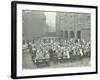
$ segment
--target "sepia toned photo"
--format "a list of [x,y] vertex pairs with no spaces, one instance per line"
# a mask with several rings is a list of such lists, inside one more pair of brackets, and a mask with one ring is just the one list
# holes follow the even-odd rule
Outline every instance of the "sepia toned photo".
[[51,12],[41,11],[27,10],[23,10],[22,13],[22,34],[23,32],[22,37],[23,41],[22,50],[22,61],[22,67],[23,69],[27,69],[50,68],[54,68],[73,67],[80,67],[91,66],[91,14],[87,13],[66,12]]

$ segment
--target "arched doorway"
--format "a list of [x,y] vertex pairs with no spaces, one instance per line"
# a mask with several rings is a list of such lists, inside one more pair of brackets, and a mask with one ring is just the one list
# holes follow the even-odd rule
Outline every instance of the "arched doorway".
[[65,36],[68,40],[68,31],[65,31]]
[[77,39],[81,39],[81,31],[77,31]]
[[75,31],[70,31],[70,38],[74,38],[75,37],[74,32]]
[[61,31],[61,37],[63,37],[63,31]]

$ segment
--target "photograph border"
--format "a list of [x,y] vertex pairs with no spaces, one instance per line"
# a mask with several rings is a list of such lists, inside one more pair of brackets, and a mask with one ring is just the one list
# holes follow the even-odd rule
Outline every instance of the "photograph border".
[[[77,5],[69,4],[65,4],[51,3],[47,3],[37,2],[33,2],[19,1],[12,1],[11,4],[11,78],[15,79],[30,78],[34,78],[45,77],[49,77],[62,76],[66,76],[71,75],[69,76],[74,75],[78,75],[93,74],[97,74],[98,72],[98,7],[96,6],[82,5]],[[96,20],[95,24],[96,22],[95,28],[96,26],[96,32],[95,30],[96,34],[95,38],[96,40],[96,45],[95,46],[96,50],[95,54],[96,52],[96,68],[95,66],[96,69],[95,70],[97,71],[93,72],[85,72],[81,73],[83,72],[79,73],[71,73],[57,74],[44,75],[40,75],[34,76],[35,75],[31,76],[17,76],[17,4],[28,4],[29,6],[29,4],[33,5],[31,4],[36,5],[44,5],[53,6],[68,7],[72,7],[87,8],[92,8],[96,10],[96,18],[95,16]]]

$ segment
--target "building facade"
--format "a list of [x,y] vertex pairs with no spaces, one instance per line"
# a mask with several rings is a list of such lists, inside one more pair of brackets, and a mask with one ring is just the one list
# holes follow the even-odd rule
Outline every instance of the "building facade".
[[90,41],[91,36],[90,33],[91,27],[90,29],[91,25],[90,26],[91,22],[91,15],[88,13],[75,13],[69,12],[63,13],[65,12],[58,12],[60,13],[56,13],[56,29],[57,35],[61,37],[65,37],[67,39],[73,38],[76,39],[82,39],[86,41]]
[[33,11],[27,10],[23,10],[22,15],[22,22],[23,20],[22,27],[23,25],[22,29],[23,27],[22,31],[23,29],[22,33],[23,32],[22,36],[23,34],[23,40],[33,40],[34,38],[38,38],[46,34],[47,31],[48,33],[48,25],[46,23],[46,15],[45,17],[44,12],[40,11]]

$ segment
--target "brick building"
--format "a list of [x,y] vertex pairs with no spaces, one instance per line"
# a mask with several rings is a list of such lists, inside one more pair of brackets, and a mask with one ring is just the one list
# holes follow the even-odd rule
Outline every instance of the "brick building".
[[91,20],[90,22],[91,18],[91,17],[89,13],[75,13],[69,12],[63,13],[65,12],[58,12],[60,13],[56,13],[56,31],[58,36],[67,38],[68,39],[72,38],[79,39],[77,38],[83,39],[87,41],[90,41],[91,36],[90,34],[91,30],[90,32],[91,29],[90,28],[91,24],[90,26],[91,22],[90,24]]
[[22,22],[23,30],[22,28],[23,32],[22,30],[23,34],[23,40],[34,40],[32,39],[40,37],[46,34],[47,31],[48,33],[48,25],[46,23],[46,15],[45,17],[44,12],[40,11],[33,11],[27,10],[23,10],[22,14],[22,18],[23,24]]

